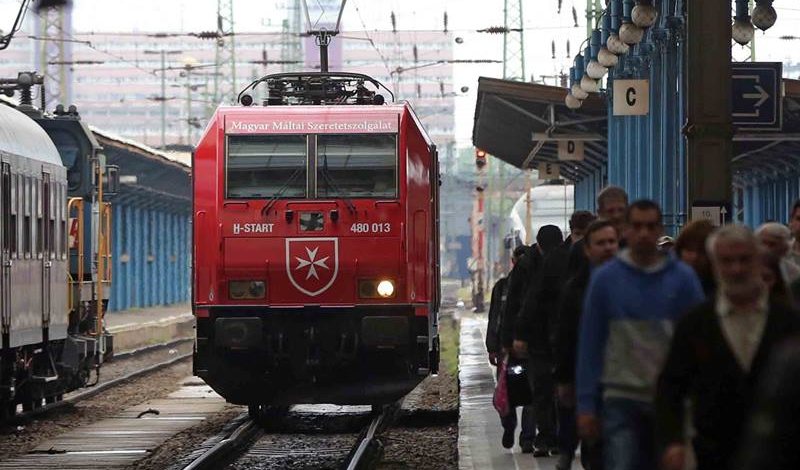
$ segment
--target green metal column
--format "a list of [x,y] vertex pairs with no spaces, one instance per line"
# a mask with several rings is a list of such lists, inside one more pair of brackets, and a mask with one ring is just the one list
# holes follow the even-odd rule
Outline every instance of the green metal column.
[[731,166],[733,130],[731,104],[731,0],[689,0],[687,4],[688,12],[687,65],[687,121],[684,131],[687,138],[687,212],[691,215],[691,207],[698,201],[731,204]]

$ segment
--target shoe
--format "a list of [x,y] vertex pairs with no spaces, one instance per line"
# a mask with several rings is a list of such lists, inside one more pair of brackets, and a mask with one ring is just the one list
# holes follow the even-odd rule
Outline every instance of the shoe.
[[511,449],[514,445],[514,430],[505,429],[503,433],[502,439],[502,443],[503,447],[507,449]]
[[548,457],[549,455],[549,451],[547,447],[534,447],[533,450],[533,456],[536,457]]
[[567,454],[561,454],[555,468],[558,470],[571,470],[572,464],[573,459]]
[[549,456],[558,456],[560,453],[560,451],[558,447],[556,446],[550,446],[548,449]]
[[529,454],[534,452],[533,444],[529,443],[520,443],[521,453],[525,454]]

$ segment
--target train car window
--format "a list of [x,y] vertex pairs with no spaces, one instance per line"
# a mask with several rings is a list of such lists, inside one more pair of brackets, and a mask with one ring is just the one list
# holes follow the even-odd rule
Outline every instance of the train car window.
[[10,225],[11,211],[11,180],[10,165],[4,162],[2,165],[2,232],[3,247],[2,248],[5,253],[11,253],[11,242],[12,238],[10,233],[11,229]]
[[290,198],[304,198],[306,193],[307,137],[303,135],[229,135],[227,149],[227,197],[234,199],[267,198],[275,197]]
[[17,218],[19,197],[18,196],[19,187],[18,180],[18,175],[14,174],[11,180],[11,203],[10,208],[11,212],[10,221],[10,240],[11,258],[16,259],[19,251],[18,244],[19,237],[18,236],[18,227]]
[[338,197],[363,198],[395,198],[397,194],[397,153],[396,134],[376,134],[372,135],[358,134],[336,135],[325,134],[317,136],[317,197],[323,198]]
[[67,244],[68,236],[66,220],[67,220],[67,209],[62,202],[66,197],[66,189],[64,185],[59,185],[60,189],[59,203],[60,211],[60,225],[61,227],[59,240],[60,244],[60,255],[62,260],[66,260],[68,255],[67,248]]

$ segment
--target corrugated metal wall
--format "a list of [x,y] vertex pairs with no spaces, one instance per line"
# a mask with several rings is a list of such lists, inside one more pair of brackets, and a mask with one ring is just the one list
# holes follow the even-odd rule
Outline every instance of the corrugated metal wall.
[[156,205],[145,197],[113,205],[113,278],[109,310],[113,311],[186,302],[190,301],[190,221],[189,212],[180,208]]

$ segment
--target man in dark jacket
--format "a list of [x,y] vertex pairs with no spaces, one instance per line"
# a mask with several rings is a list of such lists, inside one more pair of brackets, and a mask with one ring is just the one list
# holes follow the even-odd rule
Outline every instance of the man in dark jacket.
[[[576,424],[575,371],[578,340],[578,330],[584,297],[589,283],[591,268],[599,266],[614,257],[618,250],[618,235],[612,222],[605,220],[599,220],[590,224],[583,239],[589,265],[583,266],[574,278],[569,280],[564,287],[561,297],[556,330],[555,361],[554,378],[557,385],[559,460],[557,470],[570,470],[578,442]],[[595,470],[600,468],[600,458],[597,443],[583,446],[581,457],[584,468]]]
[[770,301],[768,289],[761,277],[761,269],[756,238],[748,228],[741,226],[727,226],[712,234],[708,242],[718,284],[718,294],[678,321],[667,360],[658,383],[656,406],[658,439],[663,448],[662,465],[667,470],[682,470],[685,462],[684,433],[684,405],[687,398],[691,400],[696,437],[692,440],[699,470],[723,470],[734,468],[734,457],[739,448],[746,418],[752,407],[754,387],[774,346],[798,331],[798,322],[794,312],[782,304]]
[[[531,256],[536,248],[522,245],[515,249],[512,258],[514,263],[504,287],[505,294],[497,297],[504,299],[499,305],[495,305],[495,295],[493,289],[492,304],[490,311],[489,329],[487,333],[487,349],[490,355],[491,362],[494,349],[494,361],[500,361],[511,351],[517,314],[528,287],[530,266],[537,262],[538,256]],[[519,440],[519,444],[524,454],[532,452],[534,435],[536,426],[532,406],[524,406],[522,412]],[[511,449],[514,444],[514,433],[517,426],[517,414],[516,410],[500,420],[504,429],[502,441],[503,447]],[[493,330],[497,332],[493,340],[498,344],[490,346],[490,339],[488,335]],[[497,308],[493,322],[493,314],[496,306]]]
[[[507,301],[509,286],[509,276],[501,277],[495,284],[492,290],[490,306],[488,318],[487,333],[485,342],[491,365],[497,365],[503,354],[508,352],[509,347],[504,345],[501,336],[501,325]],[[524,246],[519,246],[514,251],[511,258],[512,264],[512,272],[521,257],[525,255],[527,248]]]
[[533,405],[538,432],[535,439],[533,452],[536,457],[545,456],[557,453],[554,390],[552,375],[552,347],[554,340],[554,331],[552,327],[557,311],[559,295],[569,253],[560,246],[563,242],[561,229],[553,225],[544,225],[537,234],[537,247],[541,257],[537,265],[531,272],[531,279],[525,300],[517,318],[517,326],[515,330],[514,352],[519,357],[529,357],[529,376],[533,398]]
[[737,460],[740,464],[733,468],[743,470],[795,470],[800,468],[800,450],[797,445],[800,440],[800,366],[800,337],[796,336],[775,351],[759,382],[755,407],[743,443],[743,452]]
[[[615,227],[620,237],[624,236],[623,228],[625,221],[625,215],[628,203],[628,195],[622,188],[615,186],[607,186],[598,194],[596,202],[599,219],[610,221]],[[570,279],[575,276],[580,269],[588,264],[582,241],[577,240],[573,242],[569,257],[566,274],[566,278]],[[624,247],[624,241],[621,237],[620,242],[620,247]]]

